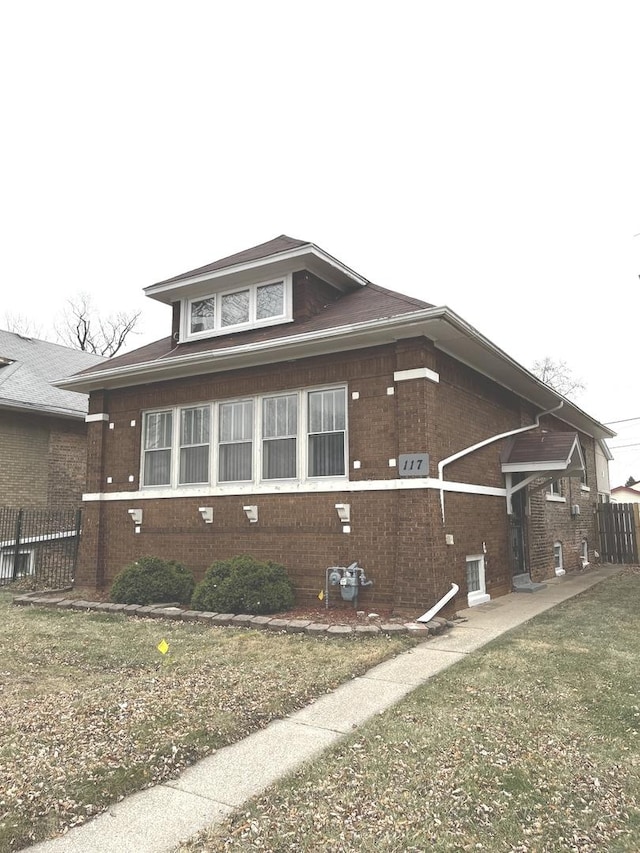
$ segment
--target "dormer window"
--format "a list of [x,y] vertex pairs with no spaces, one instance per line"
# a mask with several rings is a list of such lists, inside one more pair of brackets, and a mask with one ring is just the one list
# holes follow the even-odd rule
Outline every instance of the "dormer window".
[[274,324],[292,319],[291,304],[291,276],[284,276],[283,278],[187,300],[183,304],[183,309],[186,316],[186,338],[207,337],[222,334],[232,331]]

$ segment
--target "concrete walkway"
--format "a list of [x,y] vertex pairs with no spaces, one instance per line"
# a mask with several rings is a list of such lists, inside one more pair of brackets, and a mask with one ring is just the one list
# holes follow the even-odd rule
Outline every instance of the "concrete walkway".
[[174,850],[181,842],[224,817],[274,782],[315,757],[376,714],[385,710],[433,676],[497,637],[620,571],[622,566],[605,565],[549,581],[546,588],[535,593],[510,594],[474,608],[457,612],[462,619],[449,631],[373,668],[363,676],[350,681],[285,719],[276,721],[238,743],[222,749],[183,772],[180,777],[128,797],[91,821],[58,838],[27,848],[38,853],[161,853]]

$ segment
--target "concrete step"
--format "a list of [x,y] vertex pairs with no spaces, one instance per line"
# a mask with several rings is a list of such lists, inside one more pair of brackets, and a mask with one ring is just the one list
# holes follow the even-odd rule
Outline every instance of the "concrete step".
[[546,584],[532,581],[529,573],[521,573],[523,574],[514,575],[512,579],[512,588],[514,592],[519,592],[532,593],[540,590],[546,588]]

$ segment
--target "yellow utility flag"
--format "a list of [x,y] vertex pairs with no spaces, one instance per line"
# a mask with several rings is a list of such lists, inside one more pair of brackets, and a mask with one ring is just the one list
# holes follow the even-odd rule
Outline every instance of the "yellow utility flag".
[[322,601],[324,598],[324,592],[322,589],[317,596],[320,601]]
[[166,640],[162,639],[160,643],[159,643],[157,647],[163,656],[164,655],[168,652],[169,648],[169,646]]

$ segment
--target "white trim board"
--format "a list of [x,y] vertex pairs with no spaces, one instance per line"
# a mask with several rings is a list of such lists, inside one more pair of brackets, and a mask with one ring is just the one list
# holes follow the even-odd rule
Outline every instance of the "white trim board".
[[150,488],[142,490],[100,493],[85,493],[82,500],[86,502],[107,501],[131,501],[165,499],[237,496],[252,496],[286,494],[303,494],[349,492],[412,490],[433,490],[471,494],[506,498],[506,489],[465,483],[439,480],[435,478],[411,478],[409,479],[315,482],[299,483],[263,484],[259,485],[251,484],[231,486],[206,486],[190,488],[158,489]]
[[436,372],[426,367],[422,367],[420,368],[408,369],[394,372],[394,381],[397,382],[423,378],[439,384],[439,374]]

